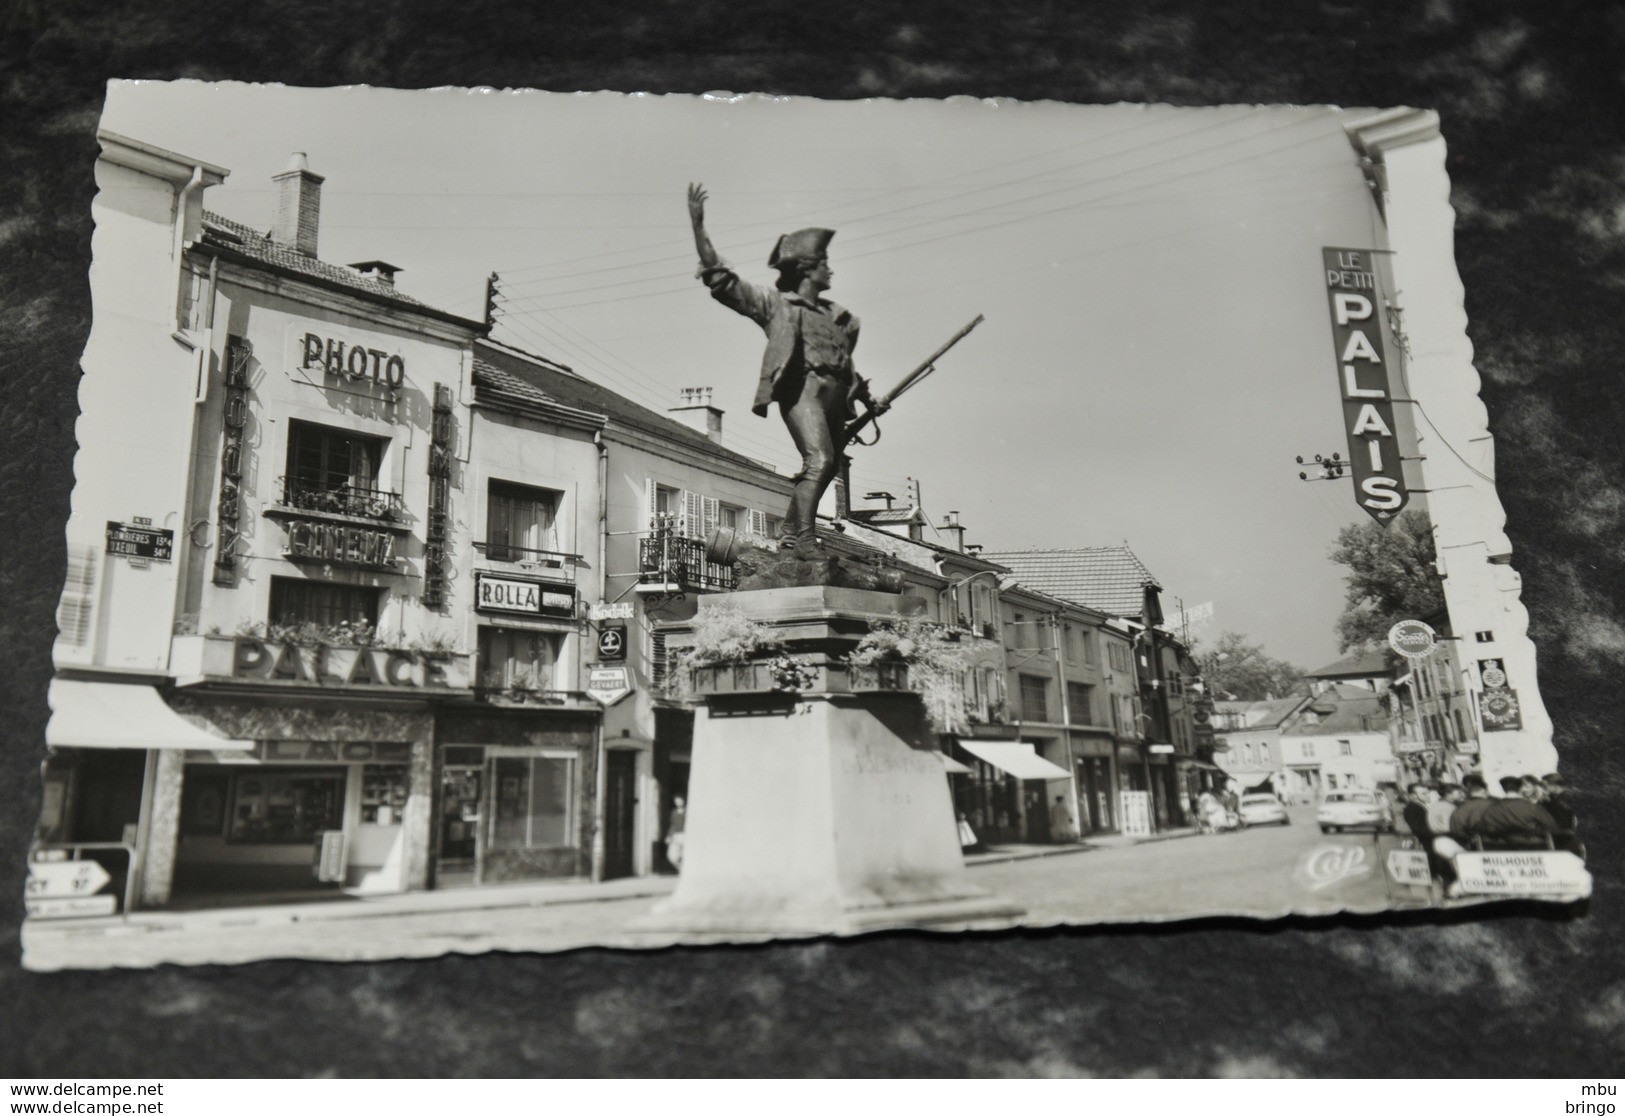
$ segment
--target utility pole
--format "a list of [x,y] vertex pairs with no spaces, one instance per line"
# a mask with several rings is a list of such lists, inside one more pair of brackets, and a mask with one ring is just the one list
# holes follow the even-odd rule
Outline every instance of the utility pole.
[[1078,790],[1078,780],[1072,742],[1070,698],[1067,679],[1063,631],[1063,614],[1058,611],[1049,616],[1052,629],[1059,688],[1067,770],[1069,778],[1072,811],[1080,839],[1082,818]]
[[498,287],[499,277],[495,271],[487,277],[485,289],[484,323],[488,329],[494,326],[495,320],[498,310],[496,303],[496,298],[500,292]]

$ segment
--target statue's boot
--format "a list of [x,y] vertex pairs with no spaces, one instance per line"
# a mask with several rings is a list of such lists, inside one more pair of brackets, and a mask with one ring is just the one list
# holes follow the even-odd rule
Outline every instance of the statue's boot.
[[799,534],[795,537],[792,553],[796,559],[809,562],[819,562],[827,559],[827,554],[818,544],[815,532],[810,530]]

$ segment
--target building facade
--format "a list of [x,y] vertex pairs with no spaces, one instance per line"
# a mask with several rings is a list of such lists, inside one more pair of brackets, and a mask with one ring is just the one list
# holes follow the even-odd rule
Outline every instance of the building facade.
[[[100,334],[86,352],[70,550],[76,559],[62,598],[48,778],[72,812],[117,799],[132,859],[131,906],[330,887],[382,892],[428,887],[432,878],[436,711],[472,695],[473,657],[457,619],[460,602],[445,559],[460,543],[437,508],[436,453],[470,395],[470,343],[483,327],[402,296],[386,263],[338,267],[317,257],[321,181],[298,154],[274,181],[277,211],[268,236],[203,210],[201,192],[227,172],[106,133],[97,172],[113,187],[98,198],[98,270],[92,275]],[[114,693],[108,678],[142,678],[161,703],[146,722],[87,709]],[[100,745],[119,760],[121,780],[86,759],[84,722],[98,719],[129,738]],[[53,833],[47,816],[42,841],[85,839],[78,824]],[[130,301],[144,304],[133,321],[120,313]]]

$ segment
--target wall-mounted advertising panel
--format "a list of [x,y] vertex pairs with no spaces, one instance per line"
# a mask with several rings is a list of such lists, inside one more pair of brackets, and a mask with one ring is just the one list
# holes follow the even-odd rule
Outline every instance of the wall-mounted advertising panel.
[[1391,388],[1380,317],[1383,305],[1372,253],[1365,249],[1322,248],[1336,361],[1357,504],[1381,523],[1391,520],[1408,502],[1394,417]]

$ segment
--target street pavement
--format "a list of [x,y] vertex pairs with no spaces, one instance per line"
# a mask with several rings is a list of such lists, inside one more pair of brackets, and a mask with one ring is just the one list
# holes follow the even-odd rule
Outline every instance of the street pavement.
[[[378,899],[199,911],[138,913],[125,918],[28,922],[22,930],[26,965],[32,969],[220,963],[291,957],[338,960],[433,956],[448,952],[552,951],[597,945],[655,948],[681,942],[762,940],[764,934],[687,935],[636,928],[676,881],[657,878],[600,884],[550,883],[424,893]],[[1310,806],[1292,810],[1293,825],[1214,835],[1187,835],[1140,841],[1114,837],[1070,847],[1043,848],[972,858],[970,881],[1026,909],[1022,924],[1154,921],[1211,915],[1274,916],[1425,905],[1426,893],[1387,885],[1382,860],[1399,839],[1366,833],[1320,834]]]
[[1028,924],[1140,921],[1225,915],[1275,917],[1290,914],[1326,914],[1342,911],[1368,912],[1427,903],[1426,890],[1388,885],[1384,864],[1388,850],[1399,846],[1400,838],[1363,832],[1322,834],[1315,822],[1314,806],[1292,807],[1289,826],[1250,827],[1243,831],[1146,842],[1065,856],[986,865],[973,874],[976,883],[1026,907]]

